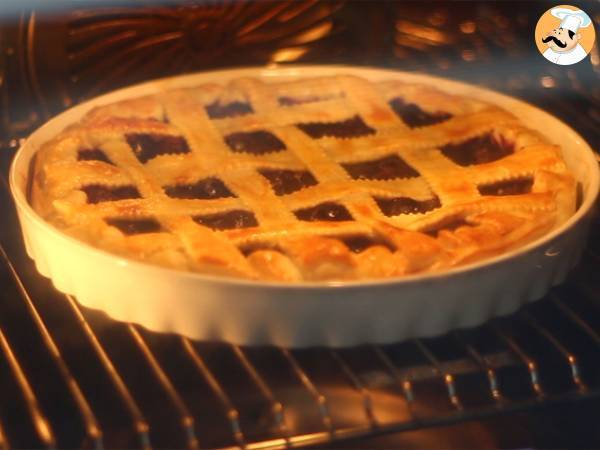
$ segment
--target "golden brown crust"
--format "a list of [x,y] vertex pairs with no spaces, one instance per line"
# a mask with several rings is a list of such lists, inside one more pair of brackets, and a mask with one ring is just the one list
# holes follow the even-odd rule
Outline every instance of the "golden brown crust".
[[[66,232],[103,249],[139,259],[185,270],[284,281],[384,278],[439,270],[505,252],[539,237],[566,220],[575,210],[575,182],[560,156],[560,150],[526,127],[508,112],[486,103],[450,95],[425,86],[392,81],[374,83],[352,76],[339,76],[269,84],[252,78],[237,79],[224,86],[212,84],[119,102],[94,109],[39,150],[32,185],[32,206],[42,217]],[[441,149],[484,135],[512,143],[513,152],[491,161],[474,164],[458,164]],[[419,176],[389,179],[353,179],[342,166],[372,161],[392,155],[403,159]],[[139,160],[125,137],[131,133],[185,138],[190,151]],[[231,151],[223,137],[235,132],[268,131],[286,146],[284,151],[258,154]],[[358,115],[375,133],[351,138],[311,137],[296,124],[341,122]],[[171,198],[164,187],[192,183],[209,178],[221,180],[232,195],[213,199]],[[317,184],[278,196],[268,180],[257,170],[309,170]],[[193,220],[198,216],[238,211],[252,211],[258,224],[219,231]],[[411,128],[393,109],[390,102],[399,97],[428,114],[447,113],[449,117],[439,123]],[[354,220],[328,221],[301,221],[294,212],[328,201],[344,207]],[[141,197],[91,203],[82,188],[93,185],[112,187],[134,186]],[[397,198],[410,199],[435,205],[424,212],[385,215],[376,200]],[[112,218],[151,218],[159,227],[140,234],[128,235],[105,220]],[[506,195],[487,195],[480,187],[525,178],[531,181],[529,192]],[[209,118],[207,105],[246,101],[253,111],[232,117]],[[342,242],[344,238],[359,235],[384,243],[355,252]],[[78,159],[81,150],[101,151],[110,161]],[[306,99],[283,107],[280,98]]]

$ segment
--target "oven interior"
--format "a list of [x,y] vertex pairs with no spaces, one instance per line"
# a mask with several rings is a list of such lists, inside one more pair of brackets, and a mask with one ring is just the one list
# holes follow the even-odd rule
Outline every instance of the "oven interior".
[[[24,137],[52,115],[84,99],[137,81],[200,70],[249,65],[318,63],[365,65],[426,72],[479,84],[522,98],[547,110],[571,125],[595,148],[600,148],[600,56],[596,45],[588,60],[568,68],[552,65],[536,54],[532,40],[534,23],[548,5],[528,2],[372,2],[330,1],[226,2],[135,5],[113,2],[76,9],[49,8],[10,10],[0,17],[0,98],[1,118],[0,231],[0,448],[180,448],[275,448],[317,446],[331,448],[377,446],[431,447],[600,446],[600,433],[592,421],[600,411],[600,282],[596,274],[600,263],[600,219],[594,218],[587,251],[567,282],[509,317],[495,319],[478,328],[453,331],[447,335],[386,345],[335,349],[321,347],[298,350],[274,347],[241,347],[224,343],[196,342],[181,336],[152,333],[136,325],[115,322],[55,290],[50,281],[40,276],[25,252],[7,182],[9,161]],[[598,25],[600,10],[596,3],[584,5]]]

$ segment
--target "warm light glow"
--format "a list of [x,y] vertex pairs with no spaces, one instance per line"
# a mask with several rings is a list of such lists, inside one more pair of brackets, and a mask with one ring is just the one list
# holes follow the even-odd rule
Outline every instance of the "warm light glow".
[[412,48],[417,50],[421,50],[425,51],[428,47],[428,45],[422,41],[416,39],[411,36],[407,36],[403,35],[396,38],[396,43],[400,46]]
[[331,30],[333,26],[331,21],[327,21],[314,27],[300,34],[293,39],[292,44],[303,44],[317,40],[327,35]]
[[271,57],[271,62],[278,63],[295,61],[304,55],[308,51],[308,47],[295,47],[291,48],[280,49],[273,53]]
[[53,439],[52,433],[47,422],[41,418],[37,416],[35,423],[38,430],[42,438],[45,442],[51,442]]
[[540,80],[541,85],[546,88],[552,88],[556,86],[556,83],[553,77],[549,76],[542,76]]
[[402,381],[402,387],[406,397],[407,401],[411,402],[414,401],[414,394],[413,394],[411,382],[407,380]]
[[429,45],[436,45],[447,44],[451,42],[451,39],[449,35],[434,28],[422,26],[403,20],[399,20],[396,24],[396,29],[397,31],[419,39],[427,41]]
[[471,34],[475,32],[476,30],[476,26],[475,22],[471,21],[465,21],[460,24],[460,29],[462,33],[467,34]]

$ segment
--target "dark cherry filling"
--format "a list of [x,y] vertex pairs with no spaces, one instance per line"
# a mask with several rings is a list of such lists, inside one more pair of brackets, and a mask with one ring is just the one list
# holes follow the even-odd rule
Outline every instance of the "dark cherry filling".
[[434,198],[422,201],[415,200],[411,198],[405,197],[386,198],[380,197],[375,197],[375,200],[382,212],[387,216],[393,216],[403,214],[409,214],[424,213],[440,207],[441,206],[438,196],[434,197]]
[[205,107],[208,114],[211,119],[216,119],[239,116],[249,114],[254,112],[250,104],[244,102],[234,101],[229,103],[223,104],[217,101],[216,101]]
[[352,138],[374,134],[376,131],[363,122],[360,116],[357,115],[344,121],[326,123],[314,122],[301,123],[296,125],[299,128],[304,132],[313,138],[316,139],[326,136],[341,138]]
[[530,193],[533,185],[533,179],[529,177],[528,178],[524,178],[504,181],[477,186],[480,194],[485,195],[494,196],[517,195]]
[[232,151],[237,152],[245,152],[255,154],[262,154],[285,150],[286,148],[285,144],[274,135],[266,131],[255,131],[253,132],[241,132],[230,134],[225,137],[225,141]]
[[210,178],[203,179],[194,184],[180,184],[164,187],[165,192],[169,197],[183,199],[213,199],[229,197],[236,197],[220,179],[212,177]]
[[276,195],[286,195],[306,187],[312,186],[317,184],[317,181],[311,173],[307,171],[279,170],[262,169],[258,172],[268,179]]
[[410,128],[432,125],[443,122],[451,118],[452,114],[442,111],[437,111],[432,113],[424,111],[417,105],[413,103],[408,103],[404,101],[404,99],[398,97],[390,101],[389,104],[394,111]]
[[363,235],[357,235],[355,236],[351,236],[345,237],[340,239],[349,249],[355,253],[359,253],[369,248],[377,245],[381,245],[387,247],[391,252],[395,251],[394,247],[387,242],[383,240]]
[[207,215],[195,216],[194,215],[193,220],[200,224],[217,230],[234,229],[253,227],[259,225],[253,213],[248,211],[240,210],[233,210],[228,212]]
[[406,162],[396,155],[391,155],[378,160],[355,163],[341,164],[353,179],[373,179],[386,180],[398,178],[411,178],[418,177],[420,174],[410,166]]
[[347,209],[342,205],[331,202],[325,202],[312,207],[297,210],[293,212],[299,220],[306,221],[351,221],[353,218]]
[[83,149],[78,151],[78,161],[99,161],[104,162],[108,164],[115,165],[102,150],[95,148],[93,149]]
[[137,188],[131,185],[113,187],[115,186],[93,185],[82,186],[80,189],[86,193],[88,203],[93,204],[109,201],[115,201],[119,200],[140,198],[141,196]]
[[277,244],[262,243],[253,243],[244,245],[239,248],[243,255],[247,257],[252,253],[256,251],[263,250],[277,251],[281,253],[285,253]]
[[179,136],[175,136],[151,134],[128,134],[125,136],[128,143],[131,147],[135,155],[141,163],[145,163],[151,159],[163,154],[181,154],[190,152],[189,146],[184,138]]
[[281,106],[293,106],[307,103],[316,102],[322,100],[322,98],[317,96],[305,97],[302,98],[286,96],[278,97],[278,101]]
[[472,138],[457,144],[448,144],[440,148],[442,153],[457,164],[464,166],[486,163],[498,160],[513,153],[514,151],[514,144],[509,142],[504,139],[494,137],[490,132],[484,135]]
[[152,218],[142,219],[135,219],[113,218],[108,218],[104,220],[108,224],[117,228],[126,235],[130,235],[148,233],[158,232],[162,230],[161,224]]
[[441,231],[453,231],[460,227],[465,226],[473,226],[462,217],[451,217],[446,219],[423,230],[422,232],[432,237],[437,237]]

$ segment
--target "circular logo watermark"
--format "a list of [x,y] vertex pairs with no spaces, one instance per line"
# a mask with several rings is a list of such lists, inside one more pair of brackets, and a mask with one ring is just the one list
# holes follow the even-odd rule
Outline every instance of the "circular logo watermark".
[[560,65],[570,65],[580,62],[590,53],[595,41],[595,32],[593,23],[589,15],[584,11],[577,7],[569,5],[558,5],[546,11],[539,19],[535,31],[535,42],[540,53],[550,62]]

